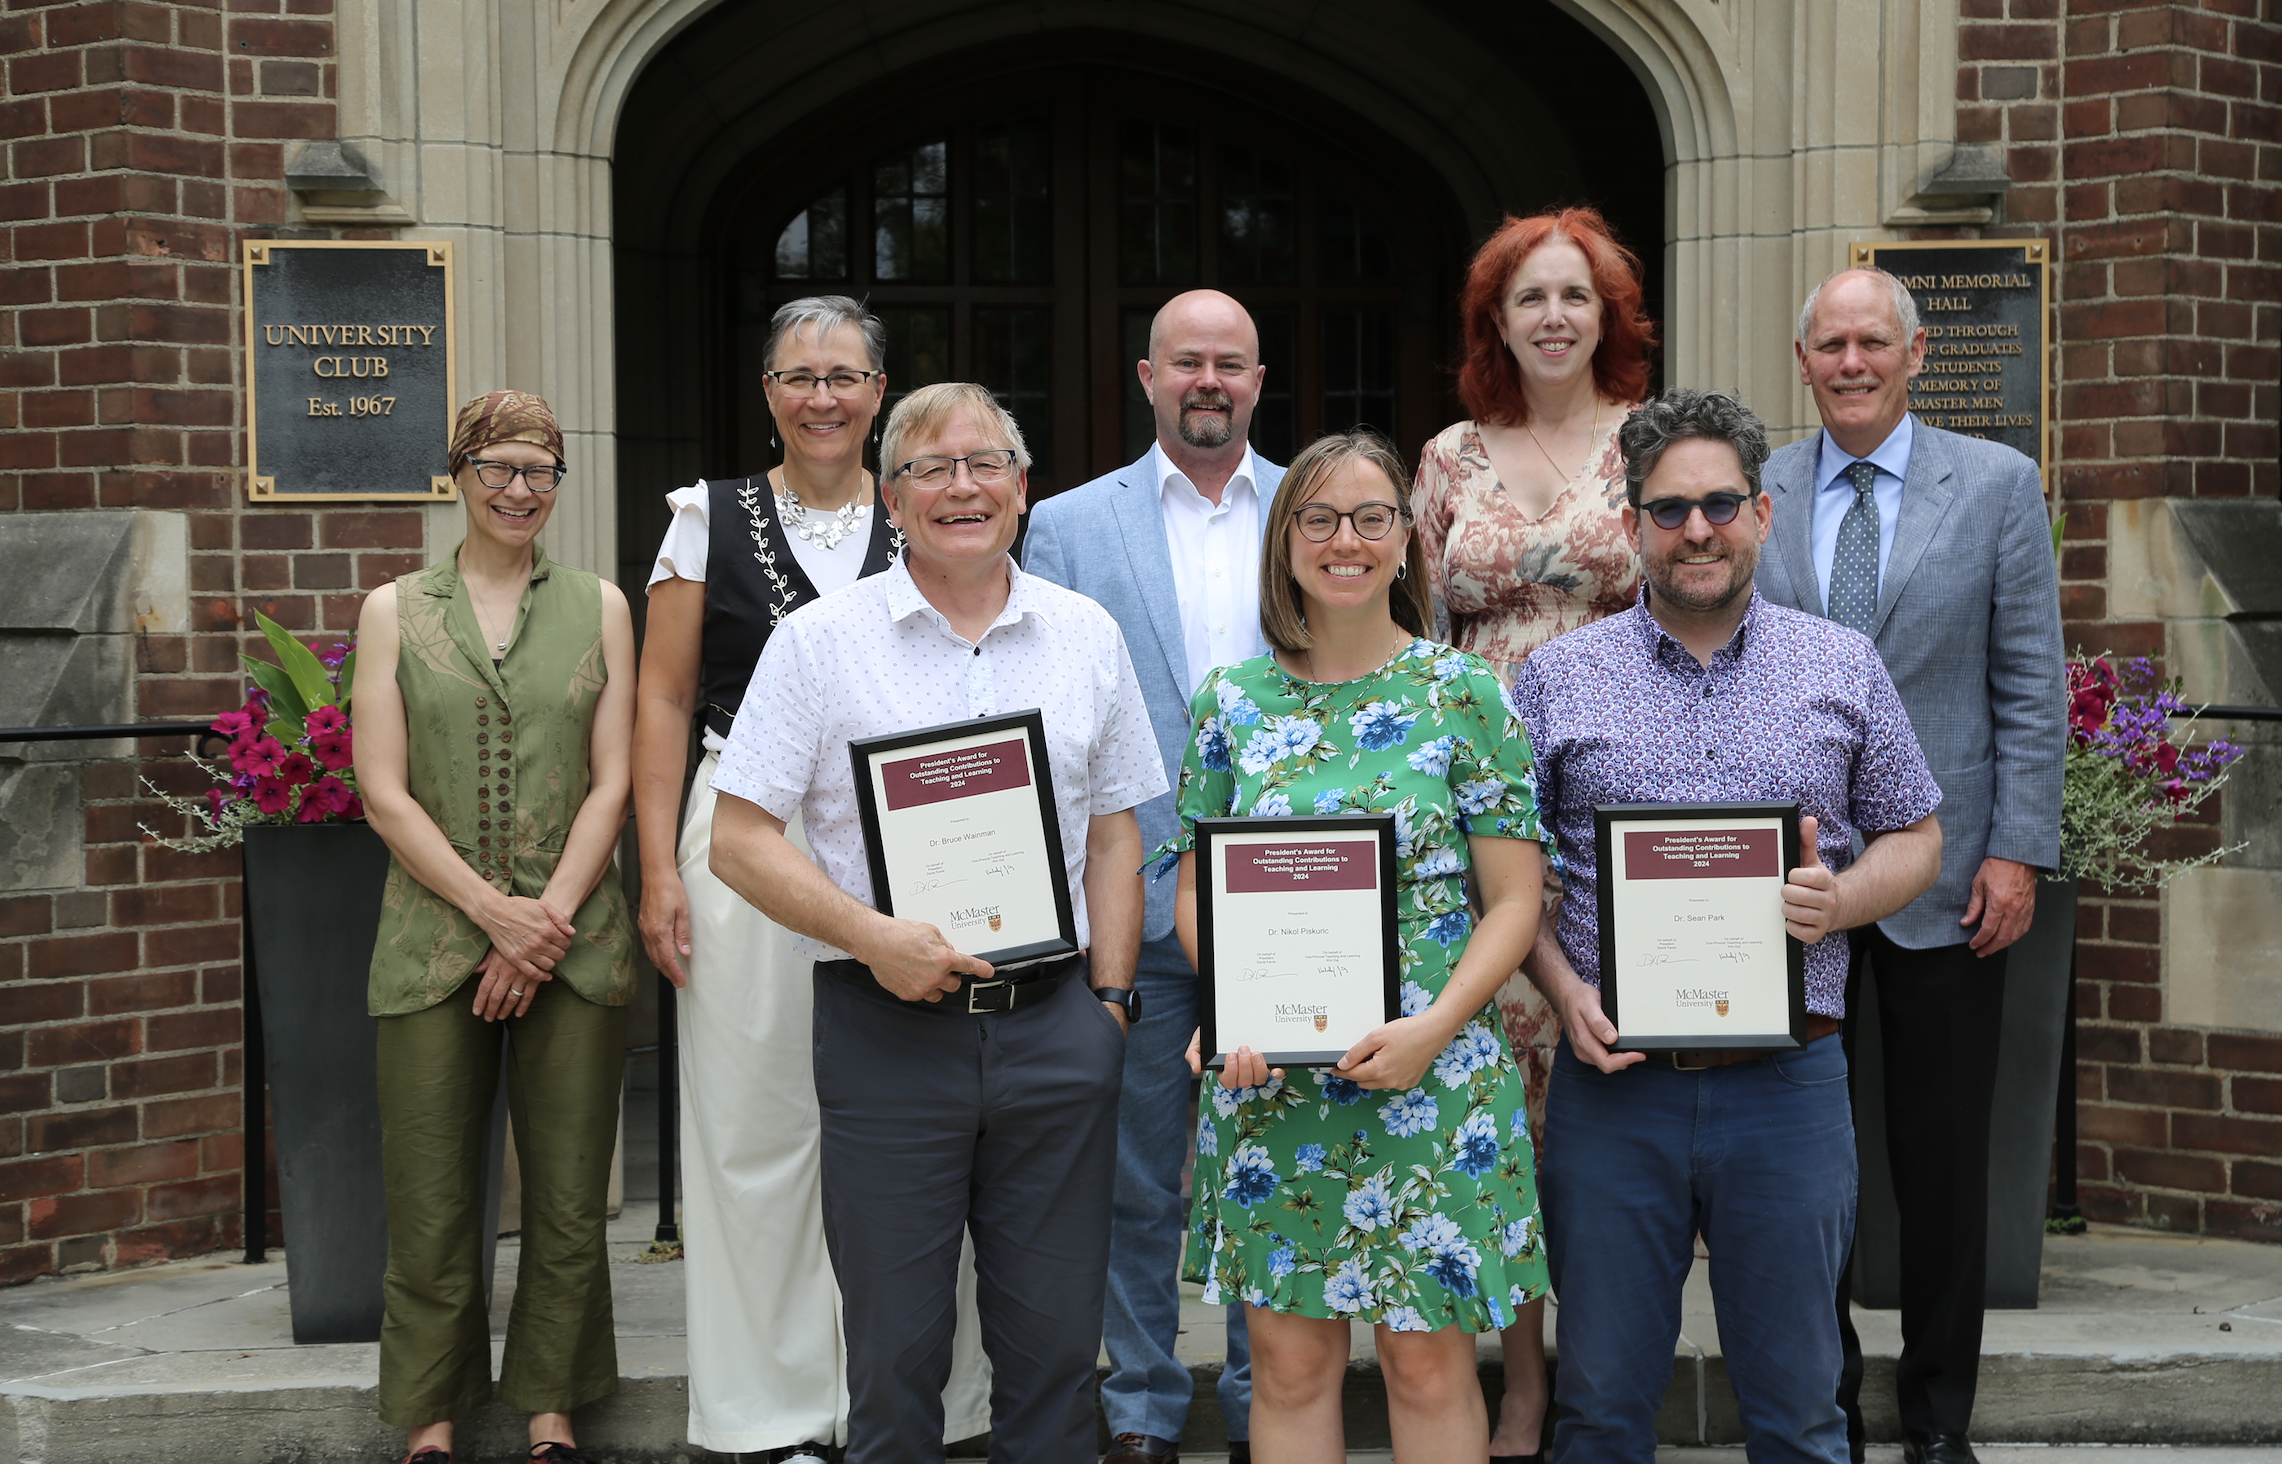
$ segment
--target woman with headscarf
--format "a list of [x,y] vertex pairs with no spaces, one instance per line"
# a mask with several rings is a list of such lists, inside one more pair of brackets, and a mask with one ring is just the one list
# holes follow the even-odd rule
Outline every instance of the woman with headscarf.
[[632,929],[611,859],[628,806],[635,654],[628,605],[616,586],[549,559],[537,541],[567,474],[562,431],[546,402],[525,392],[497,391],[468,402],[457,418],[448,459],[468,523],[453,555],[372,592],[362,608],[353,695],[357,772],[370,822],[392,851],[368,990],[376,1027],[389,1243],[379,1381],[381,1418],[409,1429],[408,1464],[450,1464],[454,1419],[493,1400],[484,1252],[486,1135],[505,1048],[510,1113],[522,1180],[522,1251],[496,1397],[529,1415],[530,1458],[549,1464],[583,1464],[568,1415],[619,1386],[605,1232],[608,1179],[617,1132],[627,1006],[635,995]]
[[[752,908],[710,870],[714,771],[759,656],[777,623],[812,600],[887,569],[902,548],[863,456],[885,393],[883,324],[846,296],[796,299],[776,311],[764,351],[764,393],[784,458],[776,469],[749,478],[698,482],[667,495],[674,514],[649,581],[635,756],[643,938],[654,961],[676,987],[691,1443],[717,1452],[762,1454],[774,1464],[822,1464],[828,1447],[845,1441],[848,1403],[837,1285],[823,1233],[817,1102],[812,1071],[812,961],[794,952],[794,936]],[[944,1395],[946,1441],[989,1430],[989,1368],[981,1353],[970,1266],[963,1271],[953,1375]],[[692,722],[702,717],[702,761],[689,781]],[[797,818],[786,833],[805,849]]]

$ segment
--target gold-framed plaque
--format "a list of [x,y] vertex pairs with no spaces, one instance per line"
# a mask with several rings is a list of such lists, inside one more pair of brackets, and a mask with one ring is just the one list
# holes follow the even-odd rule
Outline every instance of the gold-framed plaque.
[[457,488],[444,470],[458,394],[454,346],[455,308],[452,244],[438,241],[247,240],[241,246],[245,307],[247,490],[251,502],[454,501]]
[[1915,300],[1928,341],[1924,367],[1910,385],[1910,411],[1928,425],[2012,446],[2037,463],[2049,495],[2051,489],[2050,246],[2042,239],[1855,242],[1850,249],[1850,264],[1880,268],[1899,278]]

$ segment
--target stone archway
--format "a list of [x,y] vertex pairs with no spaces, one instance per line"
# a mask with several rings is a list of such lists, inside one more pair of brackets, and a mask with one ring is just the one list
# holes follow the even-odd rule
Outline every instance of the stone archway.
[[[1496,6],[1441,0],[1345,7],[1270,0],[1233,22],[1222,9],[1167,2],[1109,9],[1138,27],[1193,44],[1197,35],[1344,96],[1410,146],[1437,158],[1470,216],[1493,209],[1524,159],[1475,149],[1471,139],[1503,130],[1475,124],[1526,102],[1533,74],[1485,53],[1473,34],[1555,6],[1594,32],[1640,78],[1664,138],[1667,375],[1672,380],[1737,387],[1779,425],[1806,418],[1788,363],[1789,314],[1807,285],[1843,259],[1846,242],[1907,224],[1916,183],[1945,161],[1954,137],[1956,0],[1852,0],[1837,6],[1782,0],[1544,0]],[[340,18],[340,133],[377,166],[420,236],[453,239],[463,262],[463,381],[477,388],[513,381],[549,393],[571,423],[585,492],[557,512],[558,548],[572,562],[615,569],[617,449],[659,425],[617,423],[612,248],[617,234],[611,164],[627,99],[654,58],[723,0],[424,0],[418,7],[343,0]],[[786,9],[785,44],[830,71],[830,84],[785,80],[757,111],[789,118],[911,56],[974,36],[978,23],[1015,33],[1075,0],[969,5],[940,0],[853,0]],[[1870,74],[1877,87],[1838,84]]]

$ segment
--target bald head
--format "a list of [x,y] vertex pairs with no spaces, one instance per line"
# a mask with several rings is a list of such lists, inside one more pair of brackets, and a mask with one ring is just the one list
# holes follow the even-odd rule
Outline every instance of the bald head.
[[1153,407],[1159,444],[1184,471],[1224,463],[1231,468],[1241,457],[1264,374],[1260,364],[1258,331],[1248,312],[1234,298],[1215,290],[1194,290],[1175,297],[1158,312],[1151,326],[1148,359],[1137,363],[1140,382]]
[[1915,335],[1920,323],[1914,298],[1898,278],[1885,270],[1872,266],[1838,271],[1827,277],[1804,301],[1796,326],[1795,341],[1802,345],[1806,343],[1814,329],[1817,312],[1827,296],[1862,293],[1865,301],[1882,299],[1891,311],[1893,324],[1899,337],[1905,339]]

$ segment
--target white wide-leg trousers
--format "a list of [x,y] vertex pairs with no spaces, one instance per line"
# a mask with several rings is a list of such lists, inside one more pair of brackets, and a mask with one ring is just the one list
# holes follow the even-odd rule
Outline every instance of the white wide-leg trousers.
[[[848,1400],[839,1295],[822,1225],[818,1118],[811,1054],[813,998],[811,962],[794,954],[793,937],[726,887],[709,871],[715,756],[708,753],[698,771],[679,847],[680,869],[691,907],[690,982],[677,996],[681,1095],[681,1171],[690,1392],[689,1441],[727,1454],[770,1450],[806,1441],[846,1444]],[[979,1338],[970,1240],[961,1267],[952,1375],[944,1393],[946,1443],[988,1432],[991,1372]],[[786,832],[805,855],[809,850],[797,818]]]

